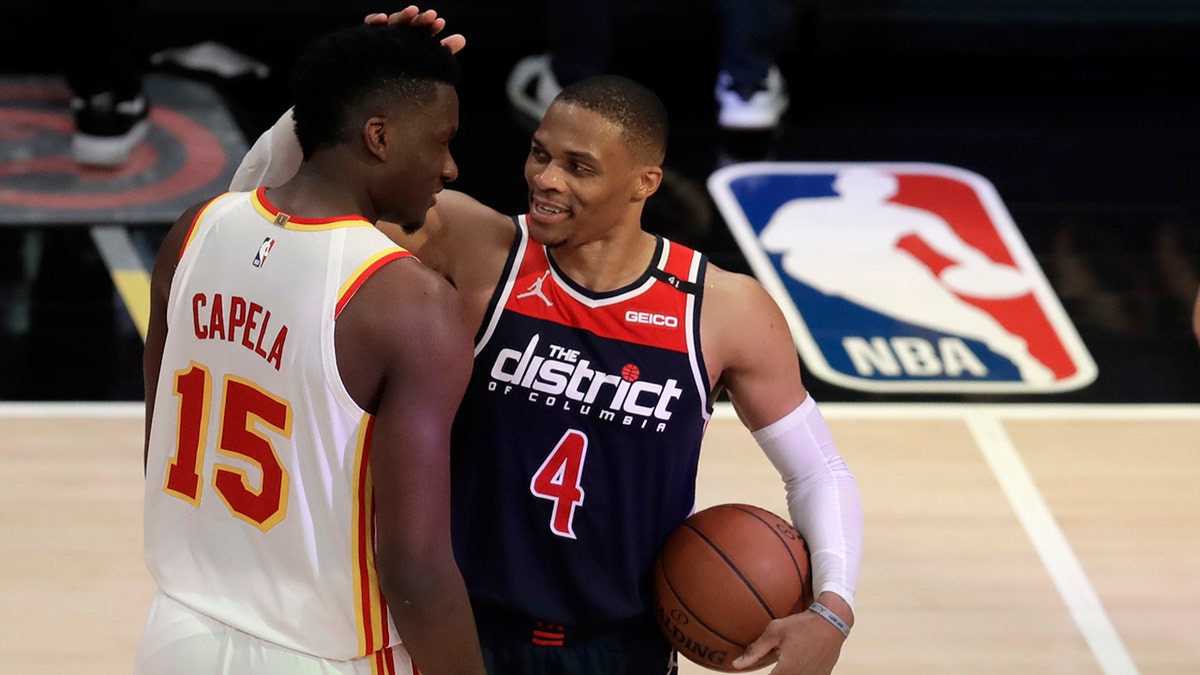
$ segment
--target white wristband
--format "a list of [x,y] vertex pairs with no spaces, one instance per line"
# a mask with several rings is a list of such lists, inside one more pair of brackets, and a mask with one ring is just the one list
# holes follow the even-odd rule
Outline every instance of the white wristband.
[[813,602],[808,609],[822,617],[834,626],[848,639],[850,628],[845,622],[832,611],[818,602]]

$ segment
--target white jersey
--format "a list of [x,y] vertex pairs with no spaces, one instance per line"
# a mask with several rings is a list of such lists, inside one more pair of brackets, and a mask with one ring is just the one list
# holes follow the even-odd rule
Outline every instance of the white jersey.
[[380,266],[409,255],[362,218],[290,219],[273,207],[262,191],[220,195],[201,210],[186,238],[174,276],[167,311],[168,332],[158,383],[149,450],[145,494],[144,539],[146,564],[162,592],[191,609],[261,639],[322,658],[342,660],[377,654],[400,642],[383,601],[374,564],[373,495],[367,464],[373,418],[359,407],[344,388],[336,363],[334,337],[335,317],[365,279]]

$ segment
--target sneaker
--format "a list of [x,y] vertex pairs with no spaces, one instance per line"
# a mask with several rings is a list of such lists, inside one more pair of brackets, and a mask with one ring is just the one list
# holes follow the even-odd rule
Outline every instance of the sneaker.
[[204,41],[187,47],[170,48],[151,54],[150,63],[156,67],[178,70],[187,73],[212,75],[224,80],[238,79],[249,76],[256,80],[264,80],[271,75],[271,67],[222,43],[211,41]]
[[115,168],[124,164],[129,158],[134,148],[145,136],[149,126],[148,120],[149,106],[145,96],[139,94],[132,99],[117,101],[114,92],[104,92],[85,99],[80,97],[73,98],[71,104],[75,120],[75,132],[72,138],[71,149],[72,156],[80,165],[104,168]]
[[524,57],[518,61],[511,72],[507,81],[506,90],[509,101],[515,109],[539,121],[539,122],[554,99],[562,89],[552,71],[549,53]]
[[715,94],[720,106],[718,121],[720,128],[736,130],[764,130],[777,126],[789,103],[786,84],[776,66],[771,66],[766,79],[749,89],[736,87],[729,73],[722,71],[719,75]]

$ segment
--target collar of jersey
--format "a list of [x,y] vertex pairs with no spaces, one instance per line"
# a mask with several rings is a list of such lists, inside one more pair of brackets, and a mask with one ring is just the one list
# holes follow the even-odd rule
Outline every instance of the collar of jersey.
[[656,235],[656,247],[649,266],[638,278],[623,287],[609,291],[601,292],[592,291],[570,279],[562,269],[558,267],[551,254],[551,249],[543,247],[547,261],[557,283],[563,288],[578,299],[602,302],[618,299],[641,292],[653,279],[650,274],[651,270],[665,265],[664,248],[664,241],[663,237]]
[[303,230],[327,230],[348,227],[372,227],[372,224],[360,215],[350,215],[328,218],[306,218],[293,216],[286,214],[269,201],[266,195],[267,187],[260,187],[251,194],[251,201],[255,209],[267,219],[279,224],[286,229]]

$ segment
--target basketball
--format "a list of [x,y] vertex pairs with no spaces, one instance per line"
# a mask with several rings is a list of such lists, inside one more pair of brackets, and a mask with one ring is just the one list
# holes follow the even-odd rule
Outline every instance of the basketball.
[[676,650],[688,659],[711,670],[732,672],[731,662],[759,637],[770,621],[805,609],[814,601],[807,544],[790,523],[766,509],[746,504],[720,504],[694,513],[668,537],[654,567],[655,609],[661,631]]

